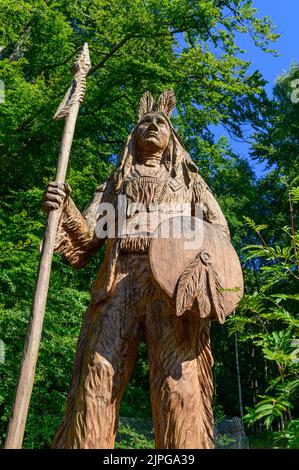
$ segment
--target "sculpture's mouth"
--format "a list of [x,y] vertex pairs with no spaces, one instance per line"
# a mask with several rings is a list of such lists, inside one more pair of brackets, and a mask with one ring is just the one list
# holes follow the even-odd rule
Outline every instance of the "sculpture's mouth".
[[147,134],[146,132],[145,139],[152,138],[158,139],[158,135],[157,132],[151,131],[150,130]]

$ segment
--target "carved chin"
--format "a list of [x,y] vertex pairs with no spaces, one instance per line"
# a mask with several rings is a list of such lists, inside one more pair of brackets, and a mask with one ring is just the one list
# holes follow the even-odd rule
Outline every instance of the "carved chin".
[[161,144],[159,139],[157,137],[153,136],[150,136],[144,139],[144,143],[146,144],[148,143],[153,144],[160,147]]

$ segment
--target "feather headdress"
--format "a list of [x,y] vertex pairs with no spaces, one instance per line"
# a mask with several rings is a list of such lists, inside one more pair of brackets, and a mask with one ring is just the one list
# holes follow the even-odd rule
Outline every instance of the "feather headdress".
[[[187,184],[191,179],[190,173],[198,173],[198,169],[185,149],[183,143],[173,127],[169,119],[175,107],[175,93],[171,90],[162,93],[156,103],[149,92],[145,92],[140,100],[139,109],[139,122],[145,114],[155,112],[162,113],[166,118],[171,130],[171,135],[168,147],[165,151],[165,155],[163,161],[166,167],[174,176],[180,172],[184,172]],[[115,173],[114,172],[115,187],[116,193],[120,192],[124,181],[128,175],[132,166],[136,163],[136,157],[137,153],[136,144],[136,131],[137,126],[132,130],[127,139],[120,158],[120,164]]]

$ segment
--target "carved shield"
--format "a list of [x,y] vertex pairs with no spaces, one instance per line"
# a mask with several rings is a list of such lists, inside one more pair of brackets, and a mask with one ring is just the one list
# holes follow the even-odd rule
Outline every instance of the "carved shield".
[[161,222],[152,236],[149,248],[149,256],[151,271],[154,279],[163,290],[172,300],[175,306],[177,316],[182,315],[184,311],[196,309],[200,317],[213,319],[223,323],[227,315],[234,311],[243,294],[243,278],[242,271],[237,253],[224,232],[220,227],[193,217],[185,216],[178,216]]

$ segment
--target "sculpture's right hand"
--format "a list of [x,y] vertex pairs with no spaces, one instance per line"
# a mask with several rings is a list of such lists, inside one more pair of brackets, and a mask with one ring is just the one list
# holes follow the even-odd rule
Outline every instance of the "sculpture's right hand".
[[63,203],[64,203],[70,192],[70,187],[66,184],[59,184],[55,182],[50,182],[47,186],[44,194],[43,203],[43,207],[44,211],[48,214],[52,210],[56,210],[60,208]]

